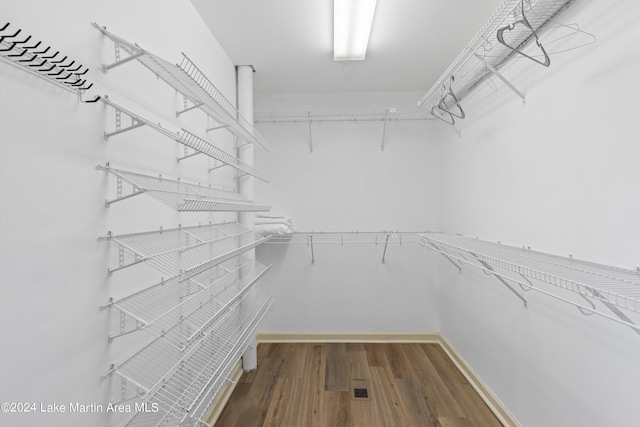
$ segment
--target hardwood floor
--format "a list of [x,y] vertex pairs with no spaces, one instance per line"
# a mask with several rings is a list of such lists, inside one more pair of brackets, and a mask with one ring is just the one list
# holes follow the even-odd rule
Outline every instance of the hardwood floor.
[[[481,427],[501,426],[499,421],[437,344],[260,344],[258,348],[258,370],[243,374],[215,426],[220,427],[253,427],[264,426],[287,427],[427,427]],[[366,388],[368,396],[364,398],[355,398],[353,388]]]

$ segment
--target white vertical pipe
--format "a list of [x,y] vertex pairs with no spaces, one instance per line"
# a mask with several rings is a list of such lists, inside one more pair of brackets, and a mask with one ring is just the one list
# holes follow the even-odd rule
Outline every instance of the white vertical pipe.
[[[253,124],[253,67],[249,65],[237,66],[237,95],[238,109],[239,113],[248,123],[241,121],[252,134],[252,128],[248,124]],[[245,372],[257,369],[257,345],[255,335],[249,346],[242,356],[243,369]],[[237,186],[238,192],[248,200],[254,200],[254,177],[250,175],[245,175],[237,178]],[[248,165],[254,165],[254,148],[253,144],[246,144],[242,141],[238,141],[240,146],[237,150],[237,158]],[[251,212],[238,212],[238,222],[249,229],[254,229],[255,223],[255,214]],[[255,249],[251,249],[243,254],[254,261],[255,258]]]

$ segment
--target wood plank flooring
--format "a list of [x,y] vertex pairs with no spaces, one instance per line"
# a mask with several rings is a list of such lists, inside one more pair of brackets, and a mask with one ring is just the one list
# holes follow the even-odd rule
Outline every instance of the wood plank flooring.
[[[442,427],[501,426],[499,421],[437,344],[260,344],[258,348],[258,370],[243,374],[215,426],[220,427],[256,427],[263,426],[286,427]],[[367,388],[368,398],[355,398],[353,388]]]

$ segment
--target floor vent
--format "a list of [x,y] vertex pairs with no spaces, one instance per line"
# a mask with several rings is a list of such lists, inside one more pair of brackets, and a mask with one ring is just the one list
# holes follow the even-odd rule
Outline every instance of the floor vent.
[[354,398],[360,398],[367,399],[368,397],[368,390],[365,388],[354,388]]

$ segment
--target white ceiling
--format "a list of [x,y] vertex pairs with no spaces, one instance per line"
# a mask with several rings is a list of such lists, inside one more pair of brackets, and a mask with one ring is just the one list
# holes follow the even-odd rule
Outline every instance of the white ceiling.
[[332,58],[333,36],[333,0],[191,0],[235,65],[251,65],[255,67],[254,92],[259,93],[376,91],[427,91],[494,12],[503,0],[378,0],[367,56],[365,61],[334,62]]

